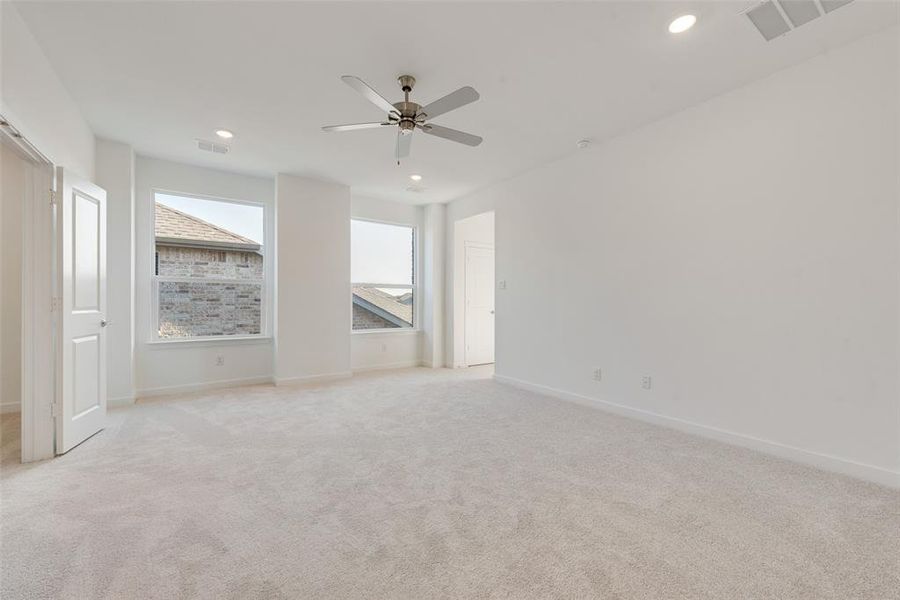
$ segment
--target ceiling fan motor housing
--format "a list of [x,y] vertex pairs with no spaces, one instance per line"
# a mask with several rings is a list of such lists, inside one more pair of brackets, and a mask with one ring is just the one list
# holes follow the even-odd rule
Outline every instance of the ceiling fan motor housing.
[[414,132],[417,122],[417,117],[422,105],[409,101],[409,95],[413,88],[416,81],[414,77],[410,75],[402,75],[398,77],[398,82],[405,96],[404,101],[394,103],[393,105],[399,114],[399,131],[400,135],[408,135]]

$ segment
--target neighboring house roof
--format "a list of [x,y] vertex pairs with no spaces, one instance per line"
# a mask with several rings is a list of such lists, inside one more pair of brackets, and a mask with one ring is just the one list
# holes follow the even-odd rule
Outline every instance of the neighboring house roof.
[[393,296],[376,288],[354,286],[352,290],[354,303],[401,327],[410,327],[413,323],[413,308],[411,303],[403,303]]
[[155,234],[157,243],[169,245],[183,245],[197,247],[235,249],[251,251],[256,251],[260,250],[260,244],[254,241],[200,219],[157,202],[155,206]]

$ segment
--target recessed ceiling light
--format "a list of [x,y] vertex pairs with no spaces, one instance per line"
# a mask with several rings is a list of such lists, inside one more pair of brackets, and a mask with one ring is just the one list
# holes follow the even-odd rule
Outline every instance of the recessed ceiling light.
[[417,182],[422,180],[422,176],[417,174],[412,174],[414,175],[410,175],[410,179]]
[[686,14],[675,19],[670,23],[668,30],[672,33],[682,33],[694,26],[697,20],[696,16],[691,14]]
[[232,131],[225,129],[217,129],[215,133],[221,138],[226,139],[230,139],[234,137],[234,133]]

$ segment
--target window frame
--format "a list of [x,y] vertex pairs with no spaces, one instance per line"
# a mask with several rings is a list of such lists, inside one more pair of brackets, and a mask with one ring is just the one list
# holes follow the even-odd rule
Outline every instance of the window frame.
[[[420,309],[421,303],[419,267],[419,227],[416,223],[390,221],[386,220],[351,216],[350,221],[359,221],[408,228],[412,230],[412,284],[390,284],[374,282],[365,282],[353,281],[351,276],[350,287],[350,335],[385,334],[405,334],[418,333],[420,329]],[[379,288],[412,290],[413,296],[413,322],[411,327],[378,328],[366,329],[353,329],[353,286],[375,287]],[[352,271],[352,250],[351,252],[351,273]],[[351,233],[351,249],[352,247],[352,231]]]
[[[153,187],[150,194],[151,200],[149,208],[150,216],[149,238],[151,256],[156,257],[155,208],[157,195],[169,195],[193,199],[243,205],[259,208],[263,210],[263,239],[260,245],[263,262],[263,277],[259,280],[252,280],[228,278],[193,277],[180,277],[158,276],[156,264],[150,269],[150,307],[148,343],[152,345],[179,344],[242,343],[265,341],[272,338],[270,327],[270,301],[272,284],[271,267],[269,263],[271,252],[267,243],[270,236],[269,217],[269,208],[265,202],[222,197]],[[260,334],[223,335],[174,338],[164,338],[159,336],[159,285],[161,281],[172,282],[236,284],[261,284],[260,303]],[[158,259],[154,258],[152,262],[157,263]]]

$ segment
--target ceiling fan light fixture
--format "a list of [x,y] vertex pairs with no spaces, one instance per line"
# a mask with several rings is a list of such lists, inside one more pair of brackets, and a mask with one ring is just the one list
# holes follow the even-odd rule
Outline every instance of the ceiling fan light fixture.
[[422,180],[422,176],[418,174],[414,174],[410,175],[410,177],[411,180],[417,182]]
[[692,28],[695,24],[697,20],[696,16],[692,14],[687,14],[678,17],[671,22],[668,28],[669,32],[675,34],[682,33]]
[[234,137],[234,133],[230,130],[222,128],[215,131],[217,136],[223,139],[231,139]]
[[412,134],[418,129],[424,134],[474,147],[482,143],[482,137],[434,124],[431,119],[474,102],[480,98],[478,92],[469,86],[463,87],[424,106],[409,99],[415,83],[415,78],[409,75],[402,75],[397,79],[404,95],[402,102],[391,103],[358,77],[346,75],[340,79],[370,102],[387,113],[386,120],[375,122],[325,126],[321,130],[329,132],[348,131],[396,126],[397,132],[394,155],[399,166],[400,159],[409,155]]

